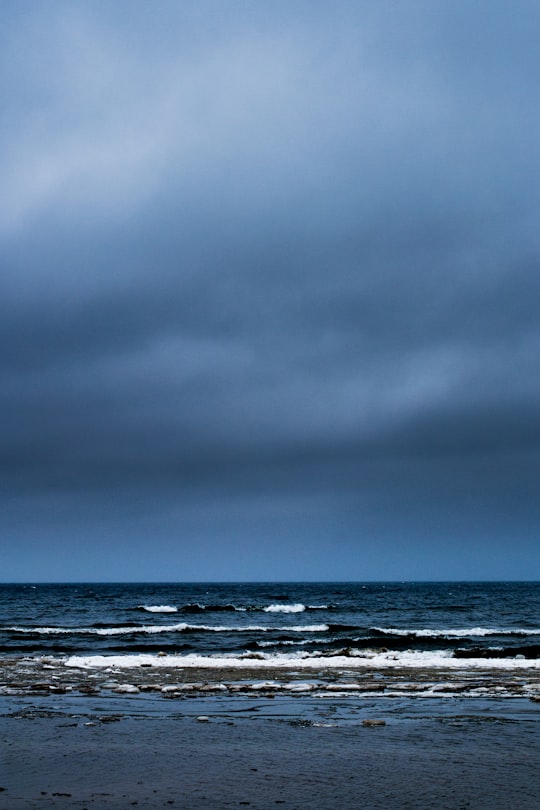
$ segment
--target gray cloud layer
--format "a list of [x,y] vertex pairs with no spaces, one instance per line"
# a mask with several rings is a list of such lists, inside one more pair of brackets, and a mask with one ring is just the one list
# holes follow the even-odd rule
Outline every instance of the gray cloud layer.
[[[0,206],[1,468],[8,537],[44,535],[43,548],[59,548],[42,525],[54,515],[56,536],[82,537],[94,520],[129,535],[134,527],[122,522],[128,505],[141,516],[170,515],[159,535],[165,547],[177,541],[181,549],[203,533],[217,550],[231,521],[229,546],[257,549],[257,535],[273,513],[283,536],[298,534],[297,514],[307,515],[306,534],[323,525],[326,539],[315,542],[321,562],[335,542],[352,561],[377,536],[395,552],[396,537],[407,536],[412,555],[425,553],[417,533],[423,521],[432,528],[432,546],[477,535],[481,552],[517,543],[525,556],[536,548],[539,415],[538,132],[538,5],[527,2],[302,3],[124,3],[4,2],[0,38],[0,168],[3,190]],[[213,576],[235,576],[225,560]],[[241,574],[264,576],[263,568],[246,568]],[[466,557],[455,570],[466,576]],[[193,561],[194,577],[206,577]]]

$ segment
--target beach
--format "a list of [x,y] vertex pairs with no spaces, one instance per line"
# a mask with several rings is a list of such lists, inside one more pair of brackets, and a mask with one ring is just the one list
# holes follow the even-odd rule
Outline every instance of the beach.
[[110,696],[48,695],[2,697],[0,707],[2,756],[0,810],[20,808],[199,808],[345,808],[524,808],[537,808],[540,785],[540,704],[523,698],[362,698],[338,693],[335,697],[292,696],[200,695],[173,700],[148,694]]
[[477,583],[99,584],[0,586],[0,810],[61,808],[83,810],[168,807],[207,810],[236,807],[335,810],[404,808],[537,810],[540,791],[540,686],[539,629],[540,587],[537,583]]

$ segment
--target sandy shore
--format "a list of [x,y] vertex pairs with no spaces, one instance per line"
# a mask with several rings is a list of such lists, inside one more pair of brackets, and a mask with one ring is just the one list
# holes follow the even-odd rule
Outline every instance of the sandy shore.
[[[530,701],[475,702],[470,700],[428,701],[421,699],[404,704],[394,701],[341,699],[335,703],[299,697],[288,699],[187,699],[175,702],[173,711],[170,701],[127,696],[110,699],[57,697],[36,699],[4,698],[0,708],[0,739],[2,751],[0,810],[23,808],[185,808],[207,810],[238,807],[324,810],[328,808],[518,808],[525,810],[537,809],[540,790],[540,715],[538,706]],[[376,719],[382,724],[365,725]]]

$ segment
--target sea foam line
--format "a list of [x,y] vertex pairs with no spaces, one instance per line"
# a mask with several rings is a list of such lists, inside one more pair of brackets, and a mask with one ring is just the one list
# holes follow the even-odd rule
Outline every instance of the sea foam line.
[[233,633],[240,632],[284,632],[325,632],[329,630],[329,626],[325,624],[289,626],[285,627],[268,627],[255,625],[239,626],[217,626],[180,623],[173,625],[139,625],[105,628],[77,627],[32,627],[14,626],[6,628],[8,631],[27,634],[60,635],[72,634],[97,635],[101,636],[135,634],[139,633],[154,634],[182,632],[229,632]]
[[299,652],[287,655],[283,654],[256,654],[205,656],[195,654],[158,656],[149,654],[127,655],[109,655],[70,656],[64,660],[64,666],[84,669],[101,668],[137,668],[143,666],[153,666],[161,668],[242,669],[284,669],[292,667],[296,669],[345,669],[349,670],[401,668],[408,669],[448,669],[465,671],[470,669],[493,670],[514,670],[529,669],[540,670],[540,660],[536,659],[456,659],[444,652],[435,653],[406,651],[398,653],[392,652],[384,653],[380,652],[369,654],[363,653],[352,656],[335,656],[329,657]]
[[447,628],[435,629],[425,628],[419,629],[411,628],[373,627],[372,630],[388,635],[403,636],[426,637],[431,637],[435,638],[440,637],[452,638],[475,637],[498,636],[502,635],[519,636],[540,635],[540,629],[534,628],[489,628],[483,627],[461,628]]

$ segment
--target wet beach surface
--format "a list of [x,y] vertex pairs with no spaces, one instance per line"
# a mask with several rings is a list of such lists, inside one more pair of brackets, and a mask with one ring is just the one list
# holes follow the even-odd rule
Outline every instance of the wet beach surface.
[[419,808],[537,808],[540,789],[540,704],[528,698],[366,696],[326,692],[275,694],[198,694],[171,699],[156,693],[123,694],[104,691],[100,695],[43,694],[0,696],[0,742],[3,751],[0,784],[0,810],[23,808],[206,808]]

